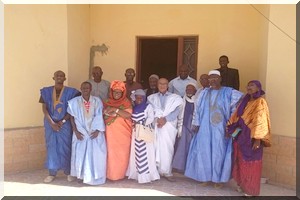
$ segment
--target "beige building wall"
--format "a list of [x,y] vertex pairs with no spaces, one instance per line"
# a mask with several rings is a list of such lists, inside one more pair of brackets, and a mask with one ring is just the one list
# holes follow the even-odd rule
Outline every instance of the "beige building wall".
[[41,104],[38,102],[40,94],[39,90],[43,87],[53,85],[53,73],[57,70],[62,70],[66,73],[67,79],[65,84],[73,87],[80,88],[80,83],[88,79],[89,52],[90,42],[90,20],[89,5],[5,5],[5,56],[5,95],[4,99],[5,103],[5,119],[4,124],[6,128],[33,127],[43,125],[43,114],[41,108]]
[[42,116],[42,105],[38,103],[40,95],[40,89],[45,86],[53,85],[54,81],[52,80],[53,72],[59,69],[64,70],[68,76],[68,65],[67,44],[68,40],[67,31],[67,9],[66,5],[6,5],[4,7],[4,16],[5,20],[4,27],[4,38],[5,42],[4,47],[4,79],[5,90],[4,93],[4,128],[12,128],[38,126],[42,125],[43,121]]
[[[134,67],[136,55],[136,36],[165,36],[190,34],[199,35],[198,75],[218,66],[218,55],[227,54],[231,60],[230,65],[239,69],[241,78],[241,90],[245,87],[248,80],[253,79],[263,79],[264,63],[267,57],[266,83],[267,97],[269,101],[271,112],[277,111],[272,117],[274,134],[279,134],[287,136],[295,136],[295,69],[296,64],[295,43],[275,27],[265,24],[265,20],[253,9],[248,5],[115,5],[5,5],[5,103],[5,128],[28,127],[42,125],[40,104],[38,103],[39,95],[39,89],[44,86],[53,84],[52,75],[55,70],[62,69],[67,73],[68,78],[66,83],[74,87],[78,87],[82,81],[88,78],[89,46],[105,43],[110,47],[107,56],[96,53],[95,64],[102,65],[104,72],[104,78],[109,80],[118,79],[124,79],[124,71],[126,67]],[[271,5],[270,18],[295,38],[295,5]],[[267,43],[260,43],[265,37],[265,30],[269,27]],[[267,54],[262,51],[267,45]],[[236,15],[233,14],[235,10],[239,10]],[[259,8],[266,9],[263,4]],[[278,94],[285,94],[277,98]],[[287,91],[286,86],[291,86]],[[89,44],[89,34],[91,43]],[[280,80],[284,80],[284,85]]]
[[[296,61],[296,42],[292,39],[296,39],[296,5],[270,5],[270,20],[274,22],[278,26],[287,33],[285,34],[273,25],[269,25],[268,42],[268,58],[266,83],[267,99],[269,103],[272,120],[272,126],[273,134],[296,137]],[[286,34],[290,36],[289,38]]]
[[285,186],[295,188],[296,160],[295,131],[296,123],[296,44],[261,15],[258,10],[271,20],[293,38],[296,38],[296,5],[254,5],[256,9],[249,5],[4,5],[5,24],[4,29],[5,36],[4,59],[5,108],[4,115],[5,173],[30,170],[42,168],[45,157],[45,148],[43,132],[43,117],[41,106],[38,102],[40,94],[39,90],[45,86],[53,85],[53,72],[60,69],[66,72],[67,76],[66,85],[78,88],[81,82],[88,78],[89,68],[89,48],[93,45],[105,44],[110,47],[106,56],[96,52],[94,63],[101,66],[104,72],[103,78],[111,81],[115,79],[124,80],[124,70],[128,67],[135,67],[136,59],[136,36],[164,36],[199,35],[197,74],[199,75],[219,66],[218,61],[219,56],[224,54],[229,56],[230,62],[229,66],[240,69],[241,90],[245,92],[245,86],[249,80],[258,79],[262,81],[271,114],[272,132],[273,136],[272,147],[265,149],[263,164],[263,176],[268,177],[271,182]]
[[[296,38],[296,5],[270,5],[269,19],[281,29],[280,30],[272,24],[269,24],[268,39],[266,78],[266,99],[267,99],[270,111],[272,138],[272,147],[264,149],[263,164],[263,176],[268,177],[270,183],[278,184],[286,187],[290,187],[296,189],[296,42],[294,41]],[[281,30],[285,32],[284,34]]]
[[69,68],[68,75],[68,84],[73,87],[80,88],[80,84],[84,81],[88,79],[89,67],[90,51],[89,53],[90,47],[90,5],[67,5],[67,21],[68,45],[68,70]]
[[[239,69],[241,80],[241,90],[244,90],[247,80],[258,78],[259,60],[259,39],[261,35],[261,17],[250,5],[5,5],[5,83],[6,87],[5,94],[5,102],[11,102],[14,106],[5,108],[5,128],[29,127],[42,125],[42,114],[40,106],[37,102],[39,98],[39,89],[44,86],[53,84],[52,75],[55,70],[60,69],[64,70],[67,75],[66,84],[77,88],[82,81],[88,78],[89,52],[89,47],[93,45],[99,45],[103,43],[110,47],[107,55],[103,55],[98,51],[95,56],[95,64],[103,67],[104,73],[103,78],[110,81],[116,79],[124,79],[124,70],[128,67],[135,67],[136,57],[136,36],[162,36],[185,35],[199,35],[198,68],[198,76],[213,68],[219,67],[218,60],[220,55],[225,54],[229,56],[230,61],[229,65]],[[35,92],[24,98],[29,93],[25,90],[18,90],[20,81],[23,87]],[[20,45],[23,49],[22,53],[14,53]],[[23,113],[34,113],[24,118]]]
[[259,37],[262,35],[261,22],[261,17],[258,12],[248,5],[91,5],[91,39],[92,45],[100,45],[103,43],[110,47],[108,54],[103,56],[99,52],[95,57],[95,63],[103,67],[104,73],[104,77],[110,80],[117,79],[124,79],[124,72],[127,67],[135,67],[136,59],[136,36],[166,36],[189,35],[199,35],[198,60],[198,76],[203,73],[207,73],[210,69],[219,68],[218,57],[224,54],[229,56],[230,62],[229,66],[239,69],[241,80],[241,89],[244,90],[246,82],[250,79],[258,78]]
[[258,64],[259,67],[258,72],[258,80],[260,80],[264,90],[266,86],[267,61],[268,59],[268,40],[269,26],[269,22],[264,16],[268,17],[269,15],[270,9],[270,5],[264,5],[256,6],[258,5],[253,5],[258,11],[259,12],[261,13],[259,19],[260,17],[259,24],[260,22],[259,28],[260,26],[260,34],[258,42],[259,42],[258,55],[259,53]]

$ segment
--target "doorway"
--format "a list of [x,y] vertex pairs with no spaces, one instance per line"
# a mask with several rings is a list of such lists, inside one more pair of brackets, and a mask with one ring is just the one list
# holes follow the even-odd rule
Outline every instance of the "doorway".
[[197,58],[198,40],[198,36],[179,36],[175,37],[137,37],[137,61],[136,80],[142,84],[144,88],[148,88],[148,77],[152,74],[156,74],[160,77],[167,78],[169,81],[178,76],[178,67],[182,64],[187,64],[190,70],[190,76],[196,79],[197,73]]

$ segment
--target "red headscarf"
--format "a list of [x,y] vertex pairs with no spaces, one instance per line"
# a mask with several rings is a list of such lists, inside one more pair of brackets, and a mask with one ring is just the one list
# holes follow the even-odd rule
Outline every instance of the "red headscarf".
[[[104,102],[104,106],[107,107],[116,107],[120,109],[125,109],[130,107],[131,106],[131,102],[126,98],[126,89],[125,85],[123,81],[116,80],[112,82],[110,86],[109,98]],[[117,100],[113,98],[113,91],[116,90],[121,90],[123,93],[121,98]]]
[[[131,107],[132,106],[131,103],[126,96],[126,89],[125,85],[123,81],[116,80],[112,82],[110,86],[109,98],[104,102],[104,108],[110,107],[114,107],[120,109],[120,110],[124,110]],[[123,93],[121,98],[117,100],[113,98],[113,91],[116,90],[121,90]],[[111,117],[105,116],[105,120],[107,123],[111,121],[113,122],[115,117]]]

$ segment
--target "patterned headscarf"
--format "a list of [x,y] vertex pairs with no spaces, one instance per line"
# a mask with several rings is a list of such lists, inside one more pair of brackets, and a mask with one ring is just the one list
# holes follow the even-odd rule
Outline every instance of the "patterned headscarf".
[[[251,95],[250,94],[246,94],[242,100],[238,108],[237,112],[237,116],[241,116],[242,115],[247,104],[250,100],[251,99]],[[249,81],[248,84],[250,83],[254,83],[258,88],[258,91],[252,95],[254,99],[256,99],[260,97],[266,93],[262,90],[262,88],[261,83],[257,80],[251,80],[253,81]]]

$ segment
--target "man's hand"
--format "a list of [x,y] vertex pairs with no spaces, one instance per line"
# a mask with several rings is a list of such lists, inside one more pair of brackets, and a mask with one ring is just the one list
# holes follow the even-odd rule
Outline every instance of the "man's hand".
[[198,133],[199,130],[199,126],[193,125],[192,126],[192,130],[194,133]]
[[61,127],[58,123],[53,122],[50,124],[53,130],[57,132],[59,131]]
[[92,132],[90,136],[91,139],[95,139],[99,134],[100,131],[96,130],[97,131]]
[[162,118],[158,118],[157,121],[157,126],[158,128],[162,128],[166,123],[167,122],[165,117],[160,117]]
[[227,131],[225,134],[225,138],[230,138],[231,136]]
[[59,125],[60,129],[63,125],[62,121],[60,121],[56,123]]
[[83,140],[84,135],[77,130],[75,131],[74,132],[78,140],[81,140],[79,141]]

